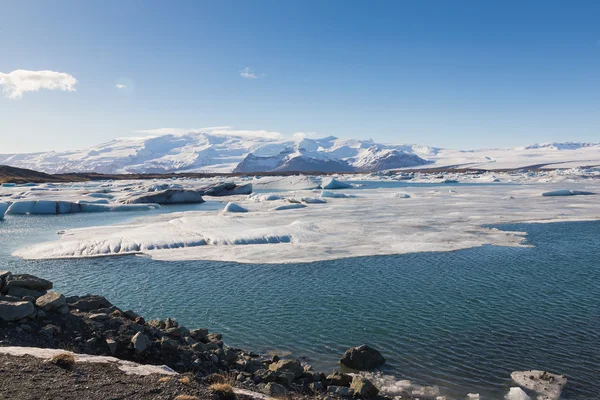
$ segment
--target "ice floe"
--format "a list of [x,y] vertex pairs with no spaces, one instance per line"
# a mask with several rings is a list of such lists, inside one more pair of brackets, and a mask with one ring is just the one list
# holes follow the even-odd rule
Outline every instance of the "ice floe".
[[575,190],[564,189],[560,189],[558,190],[550,191],[542,193],[542,196],[568,196],[587,195],[591,195],[595,194],[595,193],[587,191]]
[[567,379],[564,375],[560,375],[538,370],[530,370],[528,371],[515,371],[511,373],[511,377],[515,383],[525,388],[533,391],[537,393],[539,397],[545,400],[558,400],[564,387],[567,383]]
[[[350,257],[432,251],[450,251],[489,244],[503,246],[526,246],[525,234],[495,229],[489,225],[519,222],[544,222],[600,219],[600,204],[594,196],[540,196],[541,192],[555,191],[564,187],[564,182],[550,183],[463,185],[453,193],[428,185],[410,184],[410,196],[419,201],[394,201],[399,192],[397,187],[353,189],[360,195],[353,198],[344,192],[322,191],[323,196],[316,197],[317,189],[300,190],[296,187],[319,181],[318,177],[264,177],[253,181],[293,187],[292,191],[225,196],[221,198],[225,203],[232,202],[249,212],[243,213],[218,212],[191,211],[153,216],[144,216],[132,223],[104,227],[67,230],[58,241],[38,244],[15,252],[18,256],[31,259],[85,257],[144,253],[163,260],[198,259],[269,263],[303,262]],[[71,211],[90,212],[134,210],[157,206],[152,204],[122,204],[130,193],[161,193],[147,191],[152,184],[161,189],[165,183],[150,183],[142,181],[108,182],[57,186],[58,192],[25,192],[20,187],[3,189],[1,200],[20,213],[42,212]],[[571,182],[569,190],[596,192],[600,187],[600,181],[592,179]],[[195,190],[219,184],[218,180],[181,180],[179,184],[185,188]],[[89,193],[98,193],[110,190],[111,199],[95,198],[109,204],[91,204]],[[373,176],[369,179],[388,180],[388,176]]]

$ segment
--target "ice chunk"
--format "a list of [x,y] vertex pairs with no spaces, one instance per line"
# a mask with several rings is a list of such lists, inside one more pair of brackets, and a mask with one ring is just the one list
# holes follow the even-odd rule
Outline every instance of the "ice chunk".
[[509,391],[505,396],[505,400],[531,400],[530,396],[527,395],[521,388],[517,387],[511,387]]
[[395,193],[391,196],[394,198],[410,198],[411,196],[409,194],[405,193]]
[[352,188],[352,185],[348,184],[349,183],[341,182],[339,181],[334,178],[328,178],[330,179],[325,179],[321,185],[323,189],[333,190],[336,189],[345,189]]
[[477,393],[468,393],[467,396],[467,400],[478,400],[480,399],[480,395]]
[[545,371],[535,370],[530,370],[528,371],[515,371],[511,373],[511,377],[515,383],[521,386],[534,391],[542,395],[551,400],[559,399],[562,391],[567,382],[567,378],[563,375],[553,374]]
[[248,210],[233,202],[229,202],[225,207],[222,212],[237,213],[244,213],[248,212]]
[[9,204],[5,202],[0,202],[0,219],[2,219],[3,218],[5,213],[9,207]]
[[289,203],[291,204],[281,205],[270,210],[273,211],[278,211],[294,209],[304,208],[307,206],[306,205],[298,203]]
[[6,212],[6,214],[13,215],[22,215],[31,213],[32,210],[36,202],[37,201],[30,201],[24,200],[26,201],[17,201],[12,203]]
[[77,201],[78,204],[109,204],[109,201],[106,199],[102,199],[88,200],[82,199]]
[[327,203],[327,201],[319,198],[311,197],[302,197],[300,200],[301,202],[309,204],[322,204]]
[[166,190],[132,195],[132,196],[124,202],[130,204],[146,204],[150,203],[159,204],[180,204],[201,203],[205,202],[202,197],[203,192],[189,189],[168,189]]
[[158,208],[160,208],[160,204],[154,204],[150,203],[144,204],[87,204],[83,203],[85,204],[80,204],[81,212],[102,212],[125,211],[146,211]]
[[2,187],[16,187],[16,184],[14,183],[4,183],[3,182]]
[[352,198],[357,197],[353,195],[349,195],[342,193],[336,193],[328,191],[323,190],[320,195],[320,197],[333,198]]
[[561,189],[559,190],[544,192],[543,191],[542,196],[565,196],[584,195],[592,195],[596,193],[590,192],[577,190]]
[[255,178],[252,182],[252,185],[255,190],[293,190],[312,189],[320,187],[320,178],[311,176],[297,175],[299,176],[283,176]]
[[114,195],[107,193],[90,193],[86,196],[97,198],[107,199],[111,199],[115,196]]
[[254,193],[250,195],[249,194],[249,198],[254,200],[255,201],[259,202],[268,201],[272,201],[284,199],[282,195],[274,194],[265,194],[261,195],[261,194]]

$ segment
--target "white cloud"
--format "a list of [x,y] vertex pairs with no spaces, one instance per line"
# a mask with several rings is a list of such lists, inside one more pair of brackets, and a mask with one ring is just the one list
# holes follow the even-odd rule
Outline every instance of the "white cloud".
[[316,137],[316,132],[297,132],[292,135],[292,138],[298,141],[303,140],[301,139]]
[[5,97],[12,99],[20,99],[25,92],[38,91],[41,89],[67,91],[76,91],[75,87],[77,80],[70,74],[46,70],[40,71],[16,70],[7,74],[0,72],[0,86],[3,86],[3,92]]
[[177,135],[181,135],[189,133],[205,133],[213,135],[232,136],[251,138],[261,138],[274,139],[276,140],[285,138],[280,132],[261,130],[236,130],[229,126],[220,126],[218,127],[192,128],[163,128],[144,130],[138,130],[134,133],[143,133],[153,135],[165,135],[170,134]]
[[252,69],[248,67],[245,67],[244,70],[241,71],[240,76],[247,79],[257,79],[261,78],[265,76],[265,74],[262,74],[258,75],[253,72],[252,73]]
[[126,88],[126,85],[122,84],[117,84],[114,86],[118,89],[122,89]]

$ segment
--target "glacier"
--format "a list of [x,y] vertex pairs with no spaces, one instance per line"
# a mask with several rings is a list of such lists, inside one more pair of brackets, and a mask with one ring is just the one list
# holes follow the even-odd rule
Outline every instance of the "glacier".
[[224,173],[298,172],[311,173],[324,173],[375,172],[385,170],[405,168],[415,169],[440,168],[484,168],[490,170],[514,169],[527,167],[566,168],[600,165],[600,143],[551,143],[504,149],[480,149],[470,150],[432,147],[415,144],[397,144],[377,143],[372,140],[344,139],[331,136],[319,139],[287,139],[280,137],[254,136],[241,135],[227,130],[217,133],[209,131],[118,138],[108,142],[77,150],[16,154],[0,154],[0,164],[50,173],[92,172],[110,174],[147,173],[183,173],[187,172]]

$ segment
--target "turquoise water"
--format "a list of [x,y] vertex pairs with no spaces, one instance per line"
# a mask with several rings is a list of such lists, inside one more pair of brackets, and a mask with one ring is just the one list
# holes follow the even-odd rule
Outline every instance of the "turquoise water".
[[[318,369],[331,370],[346,347],[368,343],[382,350],[388,361],[385,372],[420,384],[439,385],[443,394],[462,399],[470,392],[479,392],[484,399],[502,399],[510,386],[510,371],[523,369],[541,369],[568,375],[569,383],[563,394],[564,399],[600,399],[600,263],[600,222],[507,225],[500,228],[527,232],[531,248],[504,248],[491,246],[445,253],[425,253],[391,256],[358,258],[302,264],[268,265],[201,261],[169,262],[153,261],[145,257],[122,257],[85,260],[25,261],[10,257],[10,252],[23,244],[54,236],[57,230],[70,227],[111,223],[133,218],[140,214],[117,215],[113,213],[43,217],[34,216],[10,217],[0,224],[0,269],[37,274],[55,281],[56,289],[67,294],[97,293],[104,295],[120,307],[134,309],[149,318],[173,316],[188,327],[204,326],[223,333],[228,344],[262,352],[276,351],[304,357]],[[217,209],[219,203],[196,206]]]

